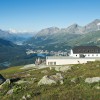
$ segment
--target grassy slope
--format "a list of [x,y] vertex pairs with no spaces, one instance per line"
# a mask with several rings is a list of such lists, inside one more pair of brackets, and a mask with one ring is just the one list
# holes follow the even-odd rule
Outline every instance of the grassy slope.
[[72,40],[68,42],[67,40],[66,42],[67,44],[72,46],[79,45],[96,45],[100,46],[100,31],[95,31],[97,32],[93,32],[80,36],[82,37],[77,37],[77,38]]
[[[7,62],[8,62],[12,65],[9,66],[16,66],[28,64],[33,63],[35,62],[36,56],[32,55],[27,55],[26,52],[26,48],[24,47],[19,46],[15,45],[13,46],[0,46],[0,63]],[[3,69],[6,68],[1,65],[0,66],[0,69]]]
[[65,41],[69,42],[67,41],[72,40],[76,38],[82,36],[78,34],[74,34],[62,33],[56,33],[58,34],[48,35],[44,36],[35,38],[34,37],[32,38],[27,41],[26,40],[26,44],[32,44],[34,48],[39,49],[49,50],[53,50],[57,51],[60,50],[69,49],[69,45],[65,45]]
[[[73,65],[71,70],[67,72],[63,73],[62,74],[64,78],[64,84],[62,85],[61,86],[58,82],[55,86],[55,84],[50,85],[52,86],[47,85],[41,86],[37,86],[38,81],[46,74],[41,73],[42,70],[47,70],[48,72],[47,76],[48,75],[52,75],[56,73],[57,73],[54,69],[50,70],[49,68],[37,70],[27,70],[27,71],[19,69],[21,67],[15,67],[4,70],[1,70],[0,73],[4,75],[6,78],[10,78],[14,76],[12,75],[16,75],[16,77],[20,77],[24,75],[31,74],[31,76],[23,78],[22,79],[31,81],[31,78],[36,78],[35,82],[31,84],[23,84],[19,85],[13,84],[14,85],[12,86],[17,88],[13,95],[5,95],[7,91],[6,91],[6,87],[5,90],[6,92],[5,93],[3,89],[1,93],[0,91],[0,99],[5,100],[19,100],[24,95],[30,94],[31,96],[31,98],[29,100],[63,100],[100,100],[100,91],[97,89],[95,89],[95,86],[100,86],[100,83],[98,83],[88,84],[84,82],[85,78],[90,77],[100,77],[100,62],[93,62],[82,65]],[[72,83],[71,80],[72,78],[76,78],[78,79],[76,83]]]
[[49,50],[60,50],[69,49],[69,47],[71,47],[79,45],[96,45],[100,46],[100,31],[94,31],[96,32],[92,32],[85,34],[80,35],[78,34],[74,34],[62,33],[61,35],[61,33],[53,35],[48,35],[43,37],[33,38],[27,41],[26,43],[31,43],[29,44],[33,43],[33,46],[36,48],[44,49]]

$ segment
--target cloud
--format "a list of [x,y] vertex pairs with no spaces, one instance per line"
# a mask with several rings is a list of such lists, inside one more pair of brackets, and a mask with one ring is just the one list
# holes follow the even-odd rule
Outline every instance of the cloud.
[[18,33],[18,31],[14,29],[11,29],[10,27],[9,32],[12,33]]

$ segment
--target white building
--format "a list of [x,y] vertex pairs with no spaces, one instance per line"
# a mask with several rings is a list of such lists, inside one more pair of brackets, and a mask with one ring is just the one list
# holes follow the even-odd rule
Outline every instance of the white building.
[[76,47],[75,47],[71,50],[70,55],[72,57],[84,58],[88,58],[86,57],[90,58],[92,57],[92,58],[96,57],[100,57],[100,48],[96,46],[78,46]]
[[97,26],[98,26],[98,30],[100,30],[100,23],[98,23]]
[[54,56],[50,56],[46,57],[46,65],[60,65],[75,64],[79,64],[86,63],[90,61],[95,61],[100,59],[100,48],[96,46],[76,46],[78,47],[74,47],[71,51],[69,56],[68,57],[66,56],[59,56],[61,57],[57,56],[58,57]]

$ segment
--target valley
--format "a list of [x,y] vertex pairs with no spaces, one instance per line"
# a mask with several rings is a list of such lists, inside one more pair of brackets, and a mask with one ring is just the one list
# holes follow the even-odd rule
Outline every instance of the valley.
[[[44,29],[36,33],[32,32],[34,33],[13,33],[8,31],[0,30],[0,65],[1,69],[8,67],[20,65],[30,64],[31,63],[35,63],[36,58],[40,57],[41,58],[45,59],[46,54],[47,55],[59,55],[66,56],[69,52],[69,50],[75,46],[86,45],[93,45],[100,46],[100,30],[98,30],[98,28],[97,24],[100,23],[100,21],[99,19],[95,19],[95,20],[83,27],[78,25],[79,24],[74,24],[66,28],[61,29],[56,27],[52,27]],[[40,56],[38,56],[42,54],[45,57]],[[9,65],[10,66],[5,66],[5,65]],[[9,64],[4,64],[7,63]]]

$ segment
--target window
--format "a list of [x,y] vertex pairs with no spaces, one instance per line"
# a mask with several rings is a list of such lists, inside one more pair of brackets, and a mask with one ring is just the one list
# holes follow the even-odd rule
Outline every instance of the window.
[[86,52],[91,52],[89,50]]
[[97,53],[100,51],[96,50],[94,51]]
[[80,61],[77,62],[80,64]]
[[80,54],[80,58],[85,58],[85,55],[84,54]]
[[77,56],[77,55],[76,54],[76,56]]
[[54,62],[54,65],[56,65],[56,62]]
[[92,56],[94,56],[93,53]]
[[48,62],[48,65],[56,65],[56,62]]
[[88,56],[90,56],[89,54]]
[[92,48],[91,52],[93,53],[94,51]]
[[79,52],[82,50],[78,49],[78,53]]
[[98,55],[99,54],[95,55],[98,56]]

